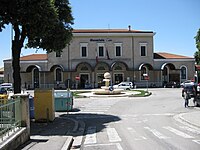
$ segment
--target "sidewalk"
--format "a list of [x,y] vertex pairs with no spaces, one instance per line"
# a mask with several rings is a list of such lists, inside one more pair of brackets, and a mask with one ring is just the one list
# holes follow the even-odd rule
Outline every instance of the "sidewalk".
[[198,108],[198,110],[193,112],[185,113],[179,115],[179,117],[181,120],[194,126],[200,128],[200,108]]
[[18,150],[49,150],[51,149],[56,150],[60,150],[64,149],[66,150],[70,148],[73,141],[73,138],[71,134],[72,131],[76,130],[77,126],[77,122],[75,120],[64,117],[56,117],[54,121],[53,122],[45,123],[39,123],[31,122],[31,135],[30,140],[20,147],[19,146]]

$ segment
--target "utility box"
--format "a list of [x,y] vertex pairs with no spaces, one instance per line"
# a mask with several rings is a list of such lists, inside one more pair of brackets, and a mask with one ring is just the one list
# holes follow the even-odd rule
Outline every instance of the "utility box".
[[49,90],[51,89],[36,89],[34,92],[34,112],[35,120],[38,121],[53,121],[55,118],[55,114],[54,97],[54,91],[53,89]]
[[71,91],[63,90],[58,90],[54,91],[55,107],[55,111],[68,111],[72,110],[73,106],[73,93]]

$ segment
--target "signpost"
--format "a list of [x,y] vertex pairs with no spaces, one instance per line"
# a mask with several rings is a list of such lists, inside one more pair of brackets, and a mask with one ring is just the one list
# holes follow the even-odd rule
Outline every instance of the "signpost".
[[148,74],[143,74],[144,78],[146,81],[147,93],[148,91],[148,82],[149,78]]
[[78,76],[75,77],[76,81],[76,91],[78,87],[78,82],[80,79],[80,77]]

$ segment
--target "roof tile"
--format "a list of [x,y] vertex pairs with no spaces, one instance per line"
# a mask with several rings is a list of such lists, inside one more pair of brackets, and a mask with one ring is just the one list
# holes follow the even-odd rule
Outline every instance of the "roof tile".
[[20,58],[21,61],[28,61],[33,60],[34,61],[43,60],[47,60],[47,54],[31,54],[33,55],[29,55],[21,57]]
[[159,53],[154,53],[154,59],[191,59],[192,57],[185,56],[174,54],[162,52],[157,52]]

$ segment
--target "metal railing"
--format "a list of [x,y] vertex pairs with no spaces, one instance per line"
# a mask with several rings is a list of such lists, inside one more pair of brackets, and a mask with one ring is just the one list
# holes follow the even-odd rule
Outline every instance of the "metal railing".
[[0,141],[2,141],[7,137],[9,136],[20,128],[21,128],[21,114],[22,116],[21,109],[21,102],[20,98],[15,98],[17,99],[0,99]]

